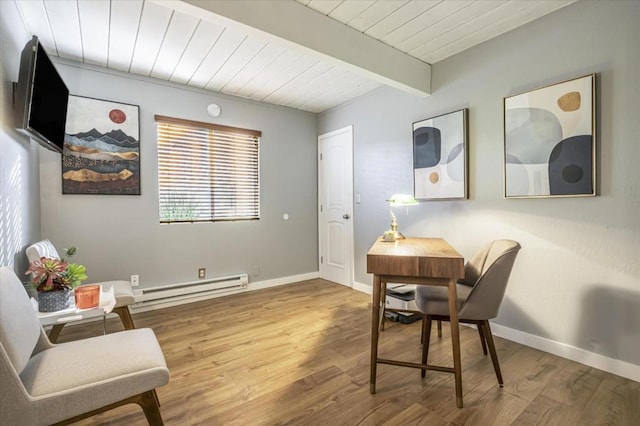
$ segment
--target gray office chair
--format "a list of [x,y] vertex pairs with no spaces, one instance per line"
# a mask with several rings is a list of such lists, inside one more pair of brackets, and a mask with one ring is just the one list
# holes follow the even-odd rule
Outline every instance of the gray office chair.
[[[510,240],[496,240],[485,246],[470,259],[465,266],[465,278],[458,281],[457,285],[458,311],[459,322],[476,324],[479,333],[484,355],[487,355],[487,345],[499,385],[503,387],[503,381],[495,349],[493,338],[488,320],[496,317],[503,299],[510,274],[517,255],[521,247],[517,242]],[[423,344],[422,363],[427,365],[428,351],[432,321],[450,321],[446,287],[424,286],[417,286],[416,293],[416,304],[423,316],[422,340]],[[423,378],[427,370],[422,370]]]
[[39,322],[35,311],[21,282],[13,270],[7,267],[0,267],[0,423],[8,425],[37,425],[68,424],[125,404],[134,403],[141,406],[149,424],[154,426],[163,424],[155,389],[168,383],[169,373],[162,350],[152,330],[148,328],[124,331],[62,344],[51,344]]
[[[112,311],[119,316],[123,324],[125,329],[136,329],[128,307],[135,302],[132,288],[129,281],[119,280],[117,281],[110,281],[95,283],[102,286],[103,290],[107,291],[113,286],[116,305]],[[29,263],[44,257],[61,259],[54,245],[48,240],[42,240],[28,247],[26,253]],[[57,324],[52,327],[49,336],[50,341],[55,343],[65,324]]]

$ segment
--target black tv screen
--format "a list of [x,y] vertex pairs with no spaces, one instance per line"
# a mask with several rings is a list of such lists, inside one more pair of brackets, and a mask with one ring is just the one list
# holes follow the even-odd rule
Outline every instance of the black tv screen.
[[40,144],[53,151],[62,152],[64,143],[65,129],[69,91],[38,39],[35,35],[26,45],[22,52],[18,85],[19,111],[22,115],[19,127],[35,138]]

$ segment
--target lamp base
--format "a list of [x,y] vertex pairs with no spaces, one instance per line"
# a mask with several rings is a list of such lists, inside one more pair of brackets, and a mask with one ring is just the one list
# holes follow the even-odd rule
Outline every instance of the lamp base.
[[405,239],[405,237],[403,234],[396,230],[389,230],[384,233],[382,237],[384,241],[389,242],[393,242],[400,239]]
[[405,239],[405,236],[400,232],[396,230],[394,232],[394,237],[396,240],[399,239]]
[[[392,220],[390,230],[386,231],[384,235],[388,235],[392,234],[393,236],[392,242],[393,241],[400,239],[405,239],[404,235],[400,232],[398,230],[398,224],[395,216],[392,211]],[[391,240],[391,238],[388,239]]]

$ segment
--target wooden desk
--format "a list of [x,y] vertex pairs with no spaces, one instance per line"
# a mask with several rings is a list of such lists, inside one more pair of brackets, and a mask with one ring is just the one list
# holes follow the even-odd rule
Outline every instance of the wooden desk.
[[[455,383],[456,403],[459,408],[463,407],[461,372],[459,330],[456,300],[457,300],[456,280],[464,277],[464,258],[442,238],[408,238],[386,243],[380,238],[374,244],[367,255],[367,272],[374,274],[371,333],[371,354],[370,393],[375,393],[377,363],[416,368],[423,370],[433,370],[449,372],[455,374]],[[387,282],[443,286],[448,287],[448,294],[454,367],[444,367],[378,358],[378,343],[382,309],[385,303]]]

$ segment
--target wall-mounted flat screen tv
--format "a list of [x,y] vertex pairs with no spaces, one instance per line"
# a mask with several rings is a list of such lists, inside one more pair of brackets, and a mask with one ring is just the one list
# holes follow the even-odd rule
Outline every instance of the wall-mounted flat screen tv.
[[22,51],[16,97],[17,127],[37,140],[40,144],[49,149],[58,152],[62,152],[64,142],[65,128],[69,91],[41,44],[34,35]]

